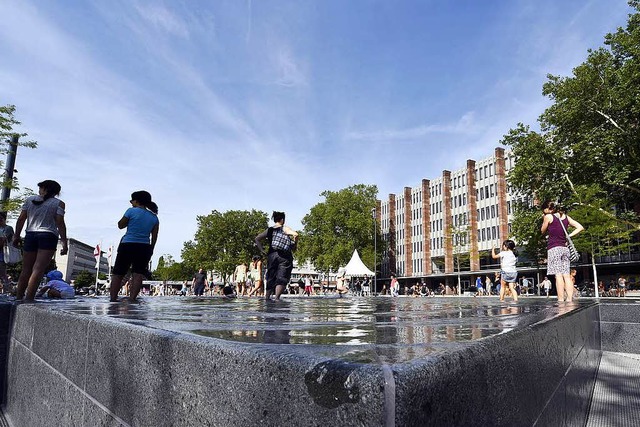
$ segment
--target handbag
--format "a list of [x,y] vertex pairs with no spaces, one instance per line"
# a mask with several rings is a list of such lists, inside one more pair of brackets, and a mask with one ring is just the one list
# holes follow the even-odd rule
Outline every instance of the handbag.
[[3,248],[4,262],[7,264],[16,264],[22,260],[22,255],[21,250],[15,247],[8,241]]
[[569,258],[571,262],[575,262],[579,260],[580,259],[580,255],[576,248],[565,227],[562,221],[559,217],[558,219],[565,234],[566,239],[567,243],[566,245],[569,250]]

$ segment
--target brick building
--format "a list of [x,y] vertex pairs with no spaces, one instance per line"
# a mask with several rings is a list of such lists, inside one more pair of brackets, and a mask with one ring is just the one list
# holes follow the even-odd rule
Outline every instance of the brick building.
[[493,247],[499,247],[501,241],[510,236],[511,202],[516,196],[510,193],[506,181],[506,175],[513,166],[513,157],[502,148],[496,148],[493,155],[480,161],[468,160],[465,167],[454,171],[444,170],[441,176],[431,179],[424,179],[416,187],[405,187],[401,193],[389,195],[388,200],[380,200],[376,212],[384,240],[388,243],[389,250],[381,262],[381,276],[386,279],[392,271],[402,278],[440,278],[457,275],[455,261],[465,255],[465,275],[471,275],[475,272],[486,274],[488,270],[496,270],[496,265],[486,254]]

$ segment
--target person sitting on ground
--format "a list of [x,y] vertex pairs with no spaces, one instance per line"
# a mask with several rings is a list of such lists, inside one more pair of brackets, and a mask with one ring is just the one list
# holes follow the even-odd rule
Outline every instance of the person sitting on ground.
[[346,283],[346,270],[342,267],[340,267],[338,271],[336,281],[337,285],[336,289],[340,297],[344,294],[348,293],[349,291],[348,285]]
[[75,290],[68,283],[64,281],[62,272],[57,270],[53,270],[46,274],[47,282],[38,292],[36,296],[53,299],[70,299],[75,297]]

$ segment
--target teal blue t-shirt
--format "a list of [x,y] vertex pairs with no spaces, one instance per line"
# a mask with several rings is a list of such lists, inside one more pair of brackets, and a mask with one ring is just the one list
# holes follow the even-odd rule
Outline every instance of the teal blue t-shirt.
[[159,222],[158,218],[156,215],[144,208],[128,208],[124,215],[128,220],[127,230],[122,240],[123,243],[141,243],[150,244],[150,234],[152,230]]

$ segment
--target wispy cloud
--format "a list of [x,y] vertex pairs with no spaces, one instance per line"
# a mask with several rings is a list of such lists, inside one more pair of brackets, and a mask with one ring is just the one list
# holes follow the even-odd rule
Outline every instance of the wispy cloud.
[[274,55],[275,66],[278,73],[278,77],[276,81],[276,84],[287,87],[294,87],[308,84],[307,83],[307,78],[299,61],[287,47],[282,47],[276,51]]
[[168,9],[161,5],[153,3],[142,4],[136,3],[135,8],[139,15],[156,28],[165,31],[170,34],[185,38],[189,38],[189,32],[186,23],[178,16],[170,12]]
[[474,120],[475,112],[467,112],[459,120],[453,123],[445,124],[434,124],[422,125],[405,129],[389,129],[373,131],[349,131],[344,138],[347,140],[366,141],[376,142],[381,141],[418,140],[432,134],[472,134],[478,131],[478,127]]
[[[481,158],[489,154],[502,135],[518,121],[532,122],[545,106],[539,89],[546,72],[569,69],[602,37],[591,34],[600,14],[619,24],[624,11],[601,12],[607,8],[595,0],[586,7],[576,0],[565,7],[576,15],[557,17],[550,0],[519,15],[517,8],[531,3],[523,1],[496,10],[505,26],[498,30],[474,18],[474,32],[443,35],[453,23],[468,19],[456,8],[433,7],[439,18],[427,26],[415,11],[421,3],[403,2],[389,9],[366,8],[369,19],[355,21],[350,17],[363,16],[361,2],[156,2],[140,0],[47,3],[25,0],[0,1],[0,13],[5,19],[0,27],[0,103],[15,103],[26,131],[41,143],[38,149],[19,152],[18,166],[20,182],[27,186],[47,177],[61,180],[71,235],[85,241],[117,242],[120,234],[115,225],[126,207],[130,191],[148,189],[160,205],[161,233],[156,252],[179,256],[183,242],[193,237],[196,215],[227,209],[285,210],[294,228],[325,188],[335,190],[360,182],[378,184],[382,196],[462,165],[465,158]],[[538,17],[529,32],[520,29],[532,16]],[[454,53],[462,49],[464,62],[455,62]]]

